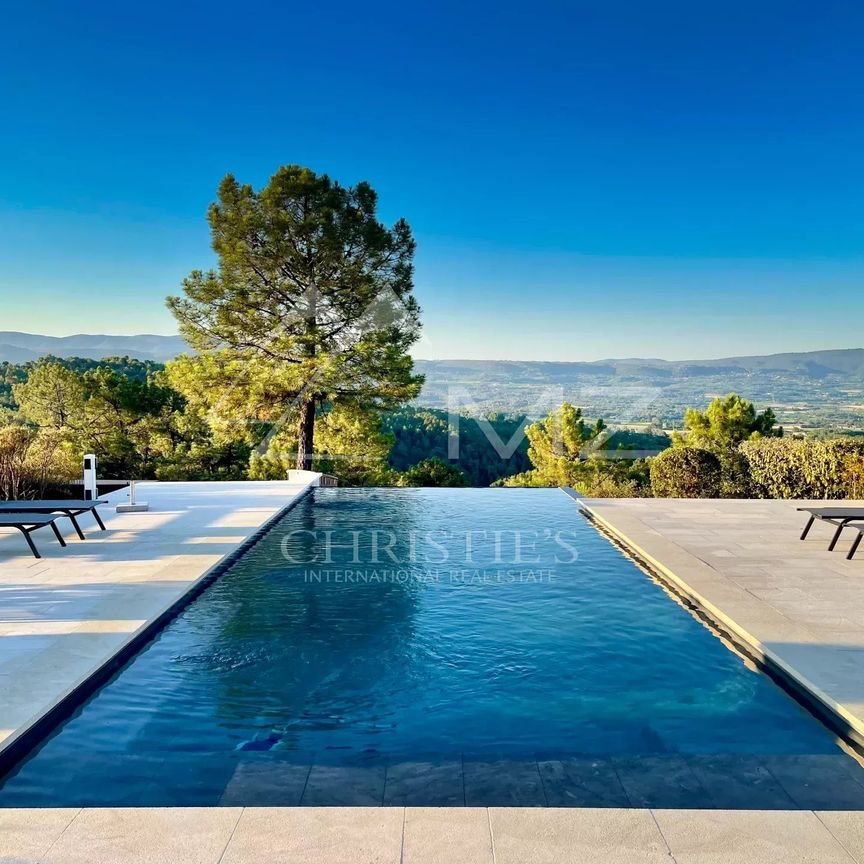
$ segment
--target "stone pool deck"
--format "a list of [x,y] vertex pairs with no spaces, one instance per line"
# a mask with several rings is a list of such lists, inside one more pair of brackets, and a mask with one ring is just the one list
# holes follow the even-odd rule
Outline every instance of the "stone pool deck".
[[120,650],[137,633],[181,597],[216,564],[316,481],[317,474],[301,482],[138,483],[137,498],[150,504],[149,512],[117,514],[113,505],[128,500],[126,489],[103,497],[112,503],[99,508],[108,531],[100,532],[91,515],[79,517],[87,540],[78,540],[68,519],[62,518],[57,523],[69,545],[62,549],[50,531],[42,528],[33,535],[42,559],[33,558],[19,533],[0,533],[0,752],[64,696]]
[[[604,781],[598,791],[554,766],[538,764],[540,799],[535,806],[415,807],[409,806],[199,807],[0,809],[0,864],[253,864],[655,864],[864,864],[864,806],[856,800],[864,786],[851,759],[816,757],[777,778],[778,766],[767,766],[776,786],[762,773],[737,776],[732,764],[688,764],[717,806],[699,810],[699,803],[663,804],[689,792],[678,781],[662,795],[638,796],[640,775],[613,765],[627,799],[610,806],[565,806],[549,798],[551,788],[608,796],[612,787]],[[6,741],[181,596],[215,564],[306,488],[301,484],[141,484],[139,495],[152,503],[151,513],[118,515],[104,507],[108,531],[104,536],[86,521],[87,542],[71,539],[65,551],[44,531],[35,536],[45,559],[33,560],[20,537],[0,535],[0,728]],[[829,527],[817,524],[806,542],[797,540],[805,519],[792,502],[601,500],[581,502],[595,519],[677,587],[703,605],[722,626],[805,684],[856,729],[864,728],[864,554],[848,563],[843,556],[851,536],[828,554]],[[825,784],[853,795],[845,805],[818,800]],[[466,804],[471,782],[463,771]],[[392,803],[410,803],[408,794]],[[720,792],[736,801],[722,803]]]
[[[864,551],[851,561],[844,558],[855,532],[847,530],[833,552],[826,551],[834,529],[826,523],[816,522],[805,541],[798,540],[807,518],[795,508],[811,503],[836,506],[836,502],[664,499],[581,499],[582,506],[605,528],[678,589],[688,595],[720,625],[815,696],[864,741]],[[864,502],[848,501],[848,506],[864,506]]]
[[0,861],[21,864],[265,864],[722,864],[862,864],[864,860],[864,813],[814,812],[477,808],[464,809],[396,807],[370,810],[359,808],[194,808],[27,810],[0,810]]

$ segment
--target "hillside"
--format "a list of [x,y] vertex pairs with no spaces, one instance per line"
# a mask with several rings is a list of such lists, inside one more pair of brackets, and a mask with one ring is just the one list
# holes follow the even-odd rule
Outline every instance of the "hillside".
[[864,429],[864,349],[852,349],[722,358],[717,360],[677,361],[635,358],[582,362],[488,361],[460,360],[417,360],[418,370],[426,375],[426,383],[417,404],[444,408],[453,402],[461,411],[521,413],[536,418],[565,399],[583,407],[589,416],[602,416],[615,423],[653,423],[666,427],[679,425],[685,408],[707,404],[713,397],[734,391],[764,407],[771,406],[785,425],[825,428]]
[[128,356],[143,360],[164,362],[189,349],[181,337],[143,334],[130,336],[77,334],[63,337],[56,337],[10,331],[0,331],[0,362],[23,363],[47,355],[66,358],[75,357],[94,359],[111,356]]
[[[712,360],[670,361],[652,358],[628,358],[583,362],[504,361],[494,360],[416,360],[417,370],[426,375],[426,384],[415,405],[446,409],[452,403],[463,413],[501,413],[540,416],[566,399],[583,407],[589,416],[602,416],[615,423],[649,423],[667,426],[679,425],[685,407],[707,404],[714,396],[735,391],[761,405],[774,407],[782,424],[864,430],[864,348],[855,348],[754,356],[737,356]],[[164,362],[188,348],[179,336],[138,335],[134,336],[86,335],[55,337],[0,331],[0,362],[24,363],[48,354],[63,357],[99,358],[109,356]]]

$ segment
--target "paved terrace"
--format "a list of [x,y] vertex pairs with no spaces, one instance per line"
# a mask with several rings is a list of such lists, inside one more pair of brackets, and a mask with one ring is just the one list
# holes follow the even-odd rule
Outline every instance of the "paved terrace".
[[0,861],[21,864],[311,864],[727,864],[852,864],[864,862],[864,820],[861,813],[809,812],[468,808],[375,808],[228,808],[0,810]]
[[137,483],[136,497],[151,504],[150,512],[116,514],[114,504],[128,499],[125,489],[104,497],[112,503],[99,508],[108,531],[100,532],[91,515],[79,517],[86,541],[77,539],[68,519],[60,518],[57,523],[69,545],[62,549],[49,529],[41,529],[32,536],[43,558],[34,559],[19,532],[0,531],[0,750],[97,668],[101,666],[142,628],[189,590],[206,572],[305,490],[308,482],[279,482],[177,483]]
[[[844,557],[856,533],[848,529],[833,552],[826,551],[835,527],[817,520],[805,541],[798,540],[807,518],[795,508],[810,503],[836,506],[838,502],[801,502],[756,500],[586,499],[581,504],[608,530],[663,575],[702,605],[718,623],[776,664],[824,702],[864,739],[864,548],[851,562]],[[864,506],[864,502],[849,501],[848,506]]]
[[[724,793],[741,796],[732,809],[677,809],[695,804],[620,803],[615,807],[235,807],[0,810],[0,862],[182,864],[391,864],[598,864],[799,864],[864,863],[864,808],[834,809],[831,805],[764,803],[763,777],[737,778],[724,769]],[[47,532],[37,535],[45,560],[28,559],[21,537],[0,538],[0,634],[0,723],[10,734],[78,680],[187,589],[203,573],[302,489],[284,484],[167,484],[140,488],[155,506],[150,514],[110,516],[108,535],[89,532],[85,544],[72,539],[64,552]],[[859,727],[864,719],[864,559],[846,563],[842,549],[827,554],[829,527],[816,525],[805,543],[797,541],[804,519],[789,502],[705,501],[603,501],[584,502],[593,514],[651,564],[705,605],[724,625],[786,667]],[[850,782],[831,766],[832,787]],[[584,772],[570,783],[576,791],[587,787]],[[848,773],[858,767],[841,757]]]

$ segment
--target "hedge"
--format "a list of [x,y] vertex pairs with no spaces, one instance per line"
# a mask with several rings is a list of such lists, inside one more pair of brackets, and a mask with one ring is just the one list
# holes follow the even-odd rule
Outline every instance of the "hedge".
[[861,496],[861,475],[864,458],[864,441],[846,438],[822,440],[804,440],[784,438],[764,438],[742,443],[739,449],[748,462],[753,497],[774,498],[821,498],[833,499]]
[[693,447],[669,448],[652,459],[650,465],[651,488],[655,497],[708,498],[719,497],[721,488],[721,463],[717,456],[708,450]]

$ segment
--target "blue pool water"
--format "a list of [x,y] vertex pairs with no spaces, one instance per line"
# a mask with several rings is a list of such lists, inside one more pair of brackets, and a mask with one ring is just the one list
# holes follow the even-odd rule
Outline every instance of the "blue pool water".
[[232,778],[242,803],[283,803],[284,787],[267,779],[267,765],[366,769],[405,763],[525,762],[573,757],[669,756],[679,754],[840,754],[829,732],[765,676],[754,671],[589,524],[571,499],[558,490],[322,489],[298,503],[265,538],[195,601],[11,775],[0,790],[0,806],[114,803],[218,804]]

